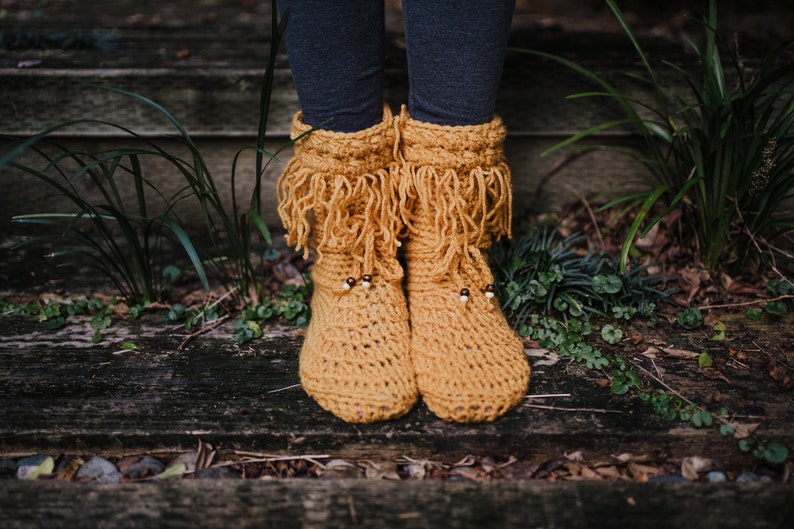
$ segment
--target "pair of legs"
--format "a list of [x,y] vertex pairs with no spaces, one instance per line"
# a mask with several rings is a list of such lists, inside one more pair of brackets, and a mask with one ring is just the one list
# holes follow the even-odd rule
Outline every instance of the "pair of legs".
[[[493,114],[513,2],[447,1],[404,1],[410,84],[409,105],[397,118],[383,104],[383,7],[372,0],[315,1],[281,0],[281,10],[288,10],[286,44],[302,110],[293,118],[295,153],[278,182],[279,210],[290,244],[317,250],[313,278],[312,316],[300,357],[301,385],[321,406],[349,422],[370,422],[398,417],[411,409],[420,395],[432,413],[448,421],[471,422],[495,420],[523,398],[530,376],[522,344],[501,314],[486,254],[492,239],[509,234],[511,217],[510,173],[503,156],[504,126]],[[396,257],[403,240],[406,271]]]
[[[492,119],[515,0],[403,0],[403,12],[410,90],[408,110],[413,119],[434,124],[457,126],[487,123]],[[338,132],[352,132],[367,129],[382,119],[385,40],[384,4],[382,0],[279,0],[280,13],[288,12],[285,43],[305,123]]]

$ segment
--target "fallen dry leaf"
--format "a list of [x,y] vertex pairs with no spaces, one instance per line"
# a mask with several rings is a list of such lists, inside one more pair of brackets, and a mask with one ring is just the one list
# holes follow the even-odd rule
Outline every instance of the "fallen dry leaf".
[[365,461],[365,478],[372,480],[379,480],[383,479],[390,480],[401,480],[397,470],[397,463],[389,461],[383,462],[379,462]]
[[621,473],[617,467],[613,465],[614,466],[601,467],[594,469],[597,474],[602,477],[608,479],[620,480],[625,479],[625,476]]
[[699,353],[688,350],[664,347],[650,346],[641,355],[654,359],[663,358],[693,359],[697,359],[699,357]]
[[734,431],[734,438],[739,439],[743,439],[748,437],[751,435],[760,427],[761,423],[742,424],[738,423],[731,423],[730,425]]
[[639,462],[637,463],[646,462],[649,460],[649,456],[645,454],[636,455],[631,453],[625,452],[627,453],[622,453],[617,456],[611,456],[619,462],[622,463]]
[[462,466],[451,469],[448,474],[450,476],[457,476],[466,479],[474,481],[481,481],[487,479],[488,477],[487,473],[483,469],[475,467],[466,466]]
[[195,470],[198,471],[207,468],[213,464],[217,452],[212,445],[199,439],[196,458]]
[[81,458],[73,458],[59,471],[55,475],[55,480],[66,481],[72,481],[75,477],[76,474],[84,462]]
[[705,367],[699,368],[698,372],[705,377],[711,380],[721,380],[729,384],[730,384],[730,381],[725,374],[723,370],[714,366]]
[[683,458],[681,465],[681,473],[688,481],[694,481],[698,479],[701,473],[707,472],[718,467],[717,466],[713,459],[696,456]]
[[511,465],[502,469],[501,472],[503,479],[512,480],[526,480],[531,479],[540,467],[538,463],[527,461],[519,461]]
[[647,481],[651,477],[657,476],[662,473],[662,469],[658,467],[631,462],[628,462],[628,471],[635,480],[640,481]]
[[363,473],[361,468],[346,461],[338,459],[329,461],[319,473],[318,475],[323,478],[330,479],[351,479],[360,478]]
[[794,382],[788,374],[788,370],[776,360],[773,359],[768,362],[768,374],[782,389],[787,390],[794,388]]

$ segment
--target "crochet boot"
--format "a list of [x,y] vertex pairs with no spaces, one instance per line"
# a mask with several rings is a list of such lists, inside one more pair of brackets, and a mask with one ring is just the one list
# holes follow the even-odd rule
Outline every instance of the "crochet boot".
[[491,421],[502,415],[522,399],[528,387],[530,370],[521,341],[508,325],[494,296],[495,284],[485,256],[493,237],[510,234],[511,204],[510,173],[503,156],[504,127],[498,118],[488,124],[462,127],[447,127],[411,120],[404,109],[400,121],[401,205],[408,233],[406,248],[408,300],[412,332],[411,355],[420,394],[430,410],[442,419],[464,423]]
[[[348,422],[366,423],[399,417],[411,409],[417,398],[415,379],[409,355],[410,335],[406,302],[402,285],[403,271],[396,259],[397,233],[401,227],[396,186],[389,169],[393,165],[396,140],[395,122],[389,110],[385,108],[383,121],[372,128],[350,134],[315,130],[297,140],[294,158],[287,166],[277,185],[280,215],[285,228],[288,244],[304,249],[304,258],[308,257],[308,243],[317,250],[312,275],[314,290],[311,302],[312,315],[299,360],[300,379],[304,390],[325,409]],[[298,112],[293,121],[293,138],[310,130]]]

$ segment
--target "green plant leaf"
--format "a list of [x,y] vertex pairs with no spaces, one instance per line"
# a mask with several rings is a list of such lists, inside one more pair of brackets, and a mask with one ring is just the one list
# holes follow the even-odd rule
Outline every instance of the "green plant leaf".
[[159,480],[169,480],[181,477],[187,472],[186,464],[182,463],[168,468],[161,473],[153,477],[152,479]]
[[265,223],[263,219],[259,213],[253,210],[248,210],[247,214],[252,221],[253,221],[254,225],[262,236],[264,240],[268,245],[272,245],[272,240],[270,232]]
[[713,419],[710,413],[704,410],[697,410],[692,414],[691,421],[696,427],[711,426],[713,422]]
[[735,430],[734,429],[731,425],[727,424],[721,424],[719,428],[719,431],[722,436],[726,436],[731,435],[733,434]]
[[66,319],[61,316],[57,316],[46,321],[47,330],[52,331],[62,328],[66,325]]
[[755,321],[759,321],[761,318],[762,312],[758,310],[754,309],[748,309],[746,312],[746,317],[751,320]]
[[678,323],[687,330],[695,329],[701,326],[703,322],[703,317],[701,311],[695,307],[691,307],[678,312],[676,316]]
[[602,339],[608,343],[613,345],[619,343],[623,336],[623,331],[619,328],[611,324],[607,324],[602,327],[601,331],[601,335]]
[[615,275],[598,275],[593,277],[594,289],[598,292],[613,294],[620,292],[623,287],[623,283],[619,276]]
[[706,352],[702,352],[698,357],[698,364],[699,368],[709,367],[713,366],[713,360],[710,354]]
[[763,447],[761,457],[767,462],[771,464],[781,464],[785,462],[788,456],[788,449],[780,443],[772,442]]
[[629,251],[633,244],[642,224],[651,208],[659,199],[663,195],[669,190],[668,186],[663,185],[650,192],[637,213],[635,215],[622,245],[619,260],[621,273],[625,275],[628,264],[628,259]]
[[715,332],[715,334],[711,336],[710,341],[725,341],[725,334],[726,328],[725,324],[721,322],[717,322],[712,328]]
[[780,316],[784,315],[787,311],[786,304],[782,301],[771,301],[765,304],[764,309],[766,312],[775,316]]

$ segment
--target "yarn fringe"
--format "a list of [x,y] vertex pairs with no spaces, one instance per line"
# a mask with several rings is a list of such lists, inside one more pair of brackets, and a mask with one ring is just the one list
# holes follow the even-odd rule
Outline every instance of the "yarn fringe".
[[[401,156],[399,186],[400,208],[402,219],[407,231],[414,234],[422,233],[424,240],[432,241],[433,247],[422,249],[437,255],[432,261],[432,278],[439,279],[459,271],[469,276],[480,277],[487,283],[493,282],[493,278],[483,252],[489,249],[492,241],[503,236],[512,237],[512,194],[510,169],[502,157],[492,165],[485,163],[475,166],[462,174],[455,168],[440,168],[433,164],[415,164]],[[428,237],[428,230],[433,236]]]
[[307,164],[302,156],[296,155],[288,164],[277,183],[278,211],[286,232],[287,243],[303,253],[303,258],[308,258],[310,247],[316,249],[316,263],[320,262],[327,251],[351,256],[354,264],[349,273],[356,277],[366,274],[380,275],[387,279],[402,278],[402,269],[394,257],[398,243],[397,233],[402,229],[402,219],[399,213],[398,184],[395,178],[396,166],[369,172],[361,169],[367,162],[351,160],[347,174],[334,174],[314,165],[314,158]]

